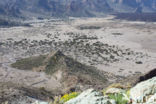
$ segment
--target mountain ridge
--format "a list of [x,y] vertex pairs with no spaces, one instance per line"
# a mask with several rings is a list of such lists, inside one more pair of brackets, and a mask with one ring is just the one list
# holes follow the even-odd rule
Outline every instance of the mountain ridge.
[[58,17],[70,16],[79,17],[87,17],[98,16],[101,14],[106,15],[104,14],[117,13],[132,13],[140,11],[139,12],[141,13],[154,12],[155,14],[156,10],[156,1],[154,0],[133,0],[135,1],[127,0],[37,0],[33,1],[27,0],[7,0],[5,1],[0,1],[0,14],[3,15],[15,17],[23,17],[27,18],[32,16],[33,17],[45,17],[49,16],[49,17],[53,16]]

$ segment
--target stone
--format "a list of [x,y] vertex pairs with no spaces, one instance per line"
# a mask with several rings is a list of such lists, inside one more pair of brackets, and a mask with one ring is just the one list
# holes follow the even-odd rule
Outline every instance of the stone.
[[[135,87],[131,88],[130,93],[130,97],[132,100],[133,104],[141,104],[139,103],[144,104],[150,104],[145,102],[149,102],[150,101],[151,102],[154,97],[155,99],[156,95],[155,96],[156,92],[156,77],[153,77],[153,78],[143,82],[138,83]],[[153,104],[155,104],[155,102],[150,103]],[[152,98],[150,97],[153,96]]]
[[116,104],[114,100],[109,99],[107,96],[103,96],[102,93],[96,91],[92,89],[89,89],[83,92],[78,96],[77,97],[70,100],[65,103],[66,104]]

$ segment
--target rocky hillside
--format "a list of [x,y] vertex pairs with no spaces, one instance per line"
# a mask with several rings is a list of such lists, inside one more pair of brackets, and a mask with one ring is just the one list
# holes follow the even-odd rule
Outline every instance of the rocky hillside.
[[47,55],[43,55],[17,60],[13,65],[12,63],[12,67],[17,68],[23,70],[32,70],[34,71],[41,72],[41,71],[46,73],[49,75],[53,76],[58,82],[62,83],[62,85],[61,89],[63,92],[67,92],[71,90],[81,90],[81,87],[85,89],[85,88],[92,87],[97,88],[101,88],[108,85],[108,84],[112,82],[108,81],[113,78],[114,78],[115,81],[118,78],[112,74],[110,74],[106,72],[97,70],[96,68],[82,64],[69,57],[65,56],[62,52],[58,51],[54,52],[51,52],[51,53]]
[[[13,62],[12,67],[17,68],[21,70],[27,70],[40,72],[44,72],[52,76],[58,81],[62,83],[61,92],[59,88],[54,92],[48,92],[46,89],[42,88],[35,90],[29,87],[12,87],[10,88],[14,90],[12,91],[18,91],[14,93],[17,97],[10,95],[8,100],[5,96],[2,101],[6,104],[11,104],[8,102],[15,102],[16,104],[20,104],[21,102],[25,104],[102,104],[155,104],[155,100],[156,78],[154,73],[155,69],[145,75],[141,76],[140,79],[136,79],[139,78],[135,76],[124,78],[119,82],[118,83],[117,76],[110,74],[106,72],[102,72],[93,67],[87,66],[78,62],[71,58],[66,56],[60,51],[54,51],[49,54],[45,55],[35,56],[18,60],[14,63]],[[134,86],[132,82],[135,80],[139,82],[139,83]],[[17,98],[20,94],[22,98],[18,99]],[[114,82],[109,81],[113,78]],[[28,103],[30,102],[35,102],[33,103]],[[145,81],[143,82],[140,81]],[[3,88],[4,90],[4,85]]]
[[57,16],[61,17],[68,16],[99,16],[103,14],[113,13],[117,12],[121,13],[126,12],[134,13],[132,12],[156,12],[156,1],[154,0],[132,0],[134,1],[128,0],[37,0],[33,1],[25,0],[7,0],[3,1],[0,1],[0,14],[3,15],[15,17],[22,17],[27,18],[32,16],[33,17],[44,17]]
[[117,87],[112,87],[108,88],[102,92],[104,93],[102,94],[92,89],[90,89],[81,93],[79,96],[66,102],[65,104],[156,104],[156,77],[153,78],[148,80],[137,84],[135,87],[128,89],[123,89],[116,86]]
[[[56,96],[48,100],[38,100],[37,97],[33,98],[29,95],[35,96],[33,95],[48,96],[46,95],[51,93],[38,93],[40,92],[39,90],[37,94],[34,90],[30,90],[16,88],[12,86],[12,87],[7,86],[9,89],[14,91],[14,94],[22,94],[21,95],[19,100],[19,95],[13,96],[12,95],[12,99],[3,99],[3,101],[0,100],[2,103],[3,104],[156,104],[156,77],[154,77],[152,78],[147,80],[139,83],[133,87],[129,86],[125,86],[121,84],[118,83],[110,85],[110,86],[100,91],[99,89],[98,91],[91,88],[92,89],[85,90],[81,92],[73,92],[60,96]],[[5,89],[7,89],[6,86],[5,86]],[[3,84],[3,88],[4,86],[5,84]],[[55,96],[53,95],[51,94],[51,96]],[[13,93],[9,92],[12,94],[13,94]],[[1,85],[0,87],[1,89]]]
[[102,104],[100,103],[105,104],[156,104],[156,77],[153,78],[148,80],[137,84],[135,87],[129,89],[125,89],[119,88],[119,86],[107,88],[107,89],[103,91],[103,94],[92,89],[90,89],[81,93],[79,96],[66,102],[65,104]]

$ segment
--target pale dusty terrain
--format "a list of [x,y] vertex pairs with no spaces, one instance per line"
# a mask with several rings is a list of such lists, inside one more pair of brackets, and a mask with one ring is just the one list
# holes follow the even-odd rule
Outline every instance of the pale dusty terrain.
[[[42,54],[46,54],[54,50],[61,50],[66,55],[71,57],[80,62],[90,65],[94,66],[100,70],[103,70],[112,73],[116,75],[125,76],[132,75],[138,73],[145,73],[155,68],[156,58],[156,23],[137,22],[123,21],[117,20],[113,20],[111,16],[107,18],[73,18],[70,20],[63,21],[61,20],[49,20],[33,22],[31,27],[20,27],[4,28],[0,28],[0,80],[1,82],[5,81],[6,82],[10,81],[21,84],[25,84],[29,86],[51,88],[56,88],[60,87],[60,83],[54,78],[43,73],[38,72],[24,71],[16,69],[10,68],[10,64],[21,58],[26,57]],[[95,26],[100,27],[97,29],[81,29],[80,26],[85,27]],[[101,50],[108,51],[107,55],[99,51]],[[79,44],[75,44],[74,42],[79,42]],[[98,46],[93,44],[97,42]],[[64,45],[69,42],[71,42],[67,45]]]

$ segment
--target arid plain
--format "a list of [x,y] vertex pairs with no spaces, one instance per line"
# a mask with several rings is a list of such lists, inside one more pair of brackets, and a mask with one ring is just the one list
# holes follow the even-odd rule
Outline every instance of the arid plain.
[[[28,71],[16,69],[11,67],[10,65],[15,62],[19,59],[34,56],[47,54],[53,51],[59,50],[66,55],[74,59],[79,62],[87,65],[96,67],[99,70],[101,70],[117,76],[125,77],[132,76],[138,74],[143,74],[155,68],[156,60],[156,23],[150,22],[135,22],[129,21],[112,19],[114,18],[111,16],[104,18],[70,18],[66,20],[56,19],[44,20],[40,20],[26,21],[31,24],[31,27],[20,27],[0,28],[0,82],[12,82],[17,84],[30,86],[37,87],[44,87],[48,89],[54,89],[60,87],[61,83],[53,76],[49,76],[42,72]],[[113,78],[109,80],[114,80]]]

